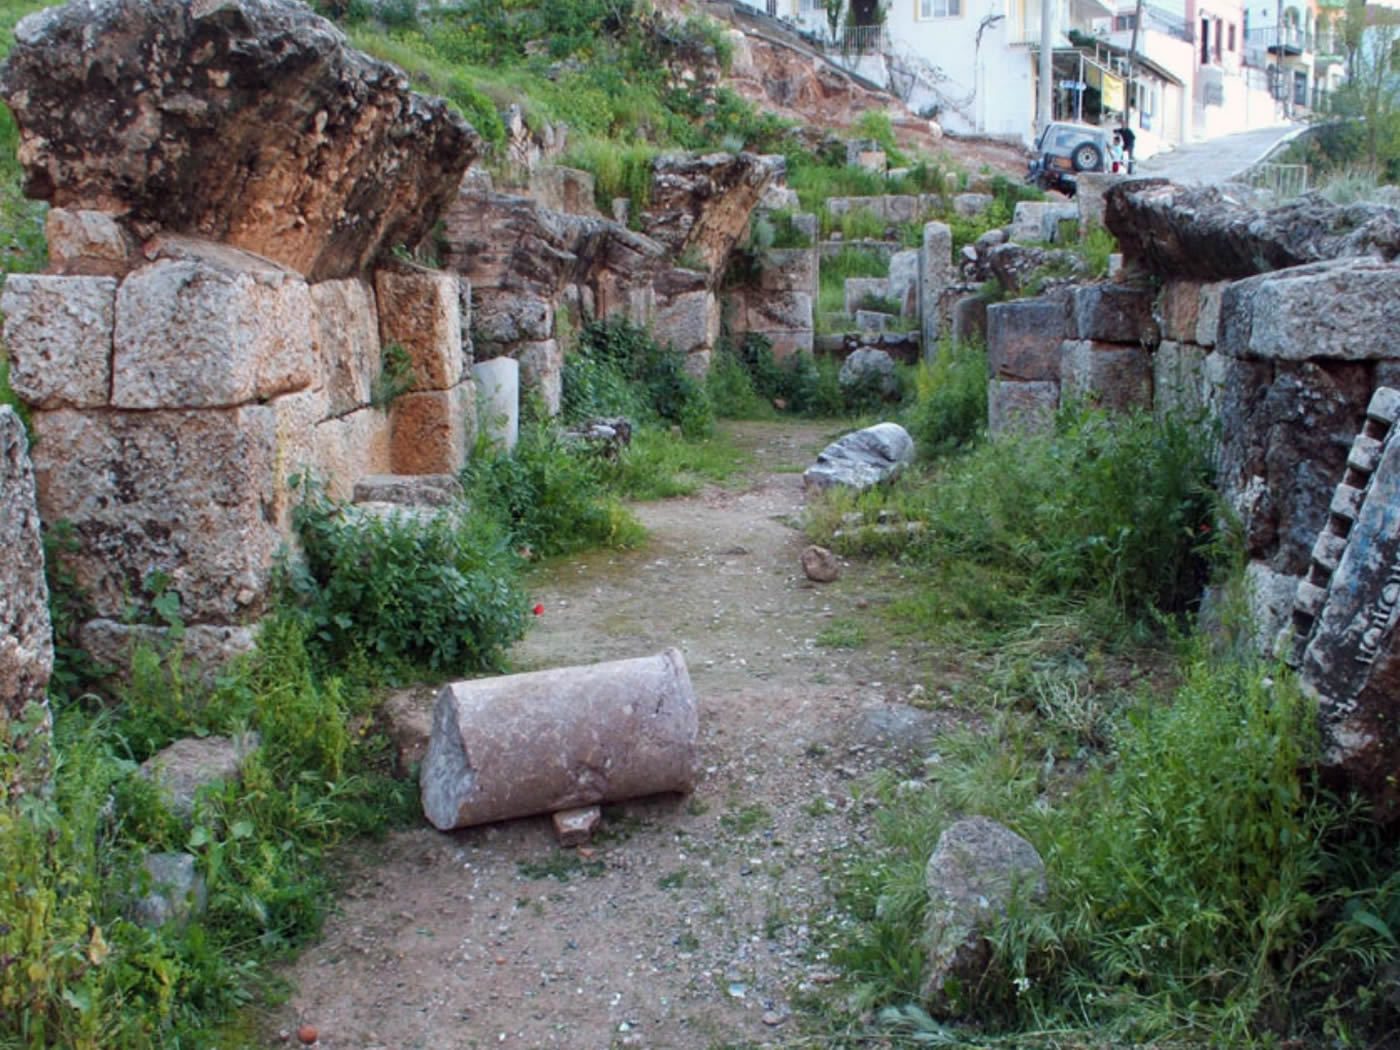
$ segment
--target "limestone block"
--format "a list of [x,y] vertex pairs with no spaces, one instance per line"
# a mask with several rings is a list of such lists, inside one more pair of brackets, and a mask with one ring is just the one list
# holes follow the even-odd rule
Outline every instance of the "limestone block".
[[327,494],[336,499],[347,500],[351,498],[354,482],[362,475],[392,473],[392,445],[390,419],[385,411],[366,407],[344,415],[327,419],[315,425],[311,437],[311,463],[314,474],[326,487]]
[[449,506],[463,498],[464,493],[460,482],[455,474],[432,474],[414,475],[392,474],[369,474],[356,479],[351,498],[354,503],[382,503],[403,506],[438,509]]
[[313,348],[318,370],[319,384],[327,391],[329,416],[342,416],[368,405],[371,399],[374,381],[381,367],[381,349],[375,295],[369,284],[361,279],[349,278],[320,282],[310,287],[313,315]]
[[457,473],[464,466],[476,433],[475,384],[468,380],[449,390],[415,391],[396,398],[390,410],[392,447],[390,457],[392,472],[398,474],[424,474]]
[[[114,680],[125,681],[129,676],[133,649],[140,644],[159,650],[173,644],[168,628],[145,624],[130,624],[102,617],[83,622],[78,631],[78,642],[97,664],[111,669]],[[218,672],[236,658],[253,650],[256,643],[255,629],[249,627],[202,624],[184,626],[180,641],[181,653],[186,662],[187,674],[191,668],[206,684],[212,684]]]
[[759,208],[771,211],[795,211],[800,208],[800,200],[797,192],[789,187],[775,184],[770,184],[763,192],[759,200]]
[[398,344],[406,350],[412,363],[414,392],[445,390],[454,387],[461,381],[464,367],[458,282],[454,274],[415,267],[399,266],[378,270],[374,278],[379,324],[379,334],[382,345]]
[[1058,381],[1060,366],[1059,355],[1060,345],[1066,335],[1066,312],[1063,303],[1050,299],[1024,299],[990,305],[987,310],[988,365],[990,377],[1020,381]]
[[146,409],[210,408],[242,404],[310,386],[314,379],[311,297],[305,281],[277,267],[237,269],[205,261],[161,259],[130,273],[117,290],[111,403],[119,408]]
[[1400,330],[1400,266],[1371,258],[1346,258],[1257,275],[1228,285],[1222,296],[1219,348],[1233,356],[1299,361],[1315,358],[1361,361],[1391,356],[1380,334]]
[[1104,227],[1106,206],[1105,195],[1109,186],[1117,177],[1110,173],[1081,172],[1076,177],[1075,203],[1077,208],[1081,237],[1087,235],[1090,230]]
[[887,296],[898,301],[902,317],[918,317],[920,294],[919,252],[914,249],[893,254],[890,261]]
[[691,792],[700,777],[696,700],[681,653],[671,649],[655,656],[447,684],[436,699],[431,740],[420,779],[424,814],[440,830],[666,792]]
[[239,623],[262,612],[274,557],[285,537],[275,522],[285,516],[287,480],[296,463],[278,447],[278,406],[268,404],[217,410],[126,413],[60,410],[35,414],[34,468],[42,517],[73,522],[81,549],[65,558],[80,584],[89,592],[95,616],[122,619],[129,598],[145,594],[144,578],[155,569],[169,576],[187,622]]
[[153,780],[167,797],[171,809],[177,816],[188,818],[193,815],[199,791],[214,784],[238,779],[247,757],[261,745],[257,733],[245,733],[235,737],[213,736],[177,740],[144,762],[140,768],[141,775]]
[[922,282],[920,294],[919,309],[924,347],[932,347],[943,334],[942,319],[938,305],[947,288],[956,283],[957,275],[953,257],[951,228],[943,223],[932,222],[924,225],[920,259]]
[[905,429],[896,423],[884,422],[845,435],[827,446],[803,475],[803,483],[806,488],[818,490],[838,486],[860,491],[895,477],[913,460],[915,452],[913,440]]
[[539,396],[546,411],[551,415],[557,415],[562,405],[562,381],[563,353],[556,340],[551,339],[540,342],[522,344],[517,347],[515,356],[519,362],[520,374],[519,379],[522,390]]
[[587,843],[602,820],[601,807],[594,805],[555,812],[551,817],[557,841],[561,847],[576,847]]
[[1286,656],[1290,641],[1290,620],[1300,579],[1297,575],[1275,572],[1266,562],[1255,560],[1249,562],[1245,569],[1245,598],[1249,613],[1249,622],[1253,644],[1258,654],[1267,659]]
[[1156,313],[1163,338],[1180,342],[1196,342],[1203,286],[1200,282],[1185,280],[1168,280],[1164,285],[1160,294]]
[[953,304],[951,325],[953,338],[961,342],[975,342],[986,341],[987,335],[988,301],[980,295],[960,295]]
[[791,216],[791,222],[794,230],[808,238],[811,243],[815,245],[820,234],[820,223],[818,217],[811,213],[799,213]]
[[553,336],[553,308],[549,300],[512,293],[478,290],[473,303],[473,340],[496,346],[508,346],[524,341],[543,341]]
[[793,291],[815,295],[818,287],[818,269],[816,252],[810,248],[771,249],[763,254],[759,285],[763,291]]
[[891,319],[891,315],[880,311],[859,309],[853,314],[855,328],[861,333],[880,333],[884,332]]
[[1015,901],[1028,902],[1045,897],[1047,886],[1044,862],[1030,842],[989,818],[978,816],[954,822],[941,834],[925,868],[924,883],[928,899],[924,932],[927,956],[923,978],[924,999],[935,1013],[952,1016],[966,1012],[992,954],[985,935],[1007,916]]
[[813,326],[813,295],[801,292],[775,292],[760,295],[751,293],[747,298],[747,329],[752,330],[810,330]]
[[720,317],[719,301],[713,293],[703,288],[676,296],[669,301],[658,304],[653,329],[653,336],[658,344],[686,354],[712,346],[718,333]]
[[1223,295],[1230,282],[1219,281],[1203,285],[1200,291],[1200,303],[1196,333],[1194,341],[1203,347],[1212,347],[1216,346],[1220,324]]
[[78,277],[13,274],[6,279],[0,307],[4,314],[4,338],[10,353],[9,383],[17,395],[29,404],[46,409],[65,407],[85,408],[106,406],[111,388],[111,363],[117,283],[113,277]]
[[1010,381],[994,378],[989,381],[988,394],[988,433],[1026,432],[1031,433],[1048,432],[1053,426],[1054,415],[1059,403],[1058,383],[1051,381]]
[[1155,345],[1160,337],[1156,321],[1152,317],[1152,293],[1146,288],[1114,284],[1090,284],[1070,288],[1068,300],[1069,320],[1069,337],[1074,338],[1137,345]]
[[883,216],[888,222],[903,224],[916,222],[920,216],[920,202],[918,197],[913,195],[892,195],[885,195],[882,211]]
[[862,309],[865,301],[872,298],[882,300],[889,296],[889,278],[863,277],[865,278],[846,278],[844,284],[843,312],[853,315],[858,309]]
[[519,430],[519,361],[504,357],[475,363],[472,374],[477,388],[477,411],[479,428],[494,445],[508,452],[517,445]]
[[[40,781],[48,775],[48,745],[51,729],[47,713],[47,688],[52,671],[54,655],[38,510],[36,506],[35,485],[23,423],[9,405],[0,405],[0,552],[0,687],[0,748],[32,748],[33,767],[22,779]],[[18,722],[33,712],[32,704],[45,709],[33,725],[34,739],[21,742]],[[0,795],[19,787],[0,776]]]
[[1154,413],[1160,418],[1174,418],[1189,421],[1203,421],[1208,409],[1207,351],[1192,344],[1163,341],[1152,356],[1153,377],[1152,384]]
[[862,346],[846,357],[838,375],[838,381],[843,389],[875,387],[886,397],[897,395],[899,386],[893,357],[885,350]]
[[1222,496],[1240,517],[1248,557],[1267,561],[1275,571],[1288,574],[1305,573],[1315,539],[1328,520],[1330,504],[1338,478],[1344,476],[1351,436],[1357,431],[1371,387],[1370,369],[1363,362],[1277,362],[1245,360],[1217,353],[1221,364],[1211,383],[1218,391],[1217,416],[1228,424],[1221,428],[1217,484]]
[[952,199],[952,204],[955,214],[965,218],[970,218],[982,214],[991,205],[995,198],[990,194],[969,192],[955,195]]
[[134,238],[110,216],[102,212],[82,209],[50,208],[45,217],[45,235],[49,259],[48,272],[67,275],[108,276],[120,278],[140,262],[139,250]]
[[1056,206],[1048,202],[1022,201],[1016,204],[1008,238],[1013,242],[1026,243],[1045,241],[1049,239],[1045,236],[1046,214]]
[[1140,348],[1087,340],[1069,340],[1062,343],[1060,368],[1061,380],[1061,397],[1065,399],[1084,399],[1103,407],[1120,411],[1138,407],[1147,408],[1152,405],[1152,362],[1150,353]]
[[706,347],[702,347],[694,350],[687,354],[683,366],[685,373],[702,383],[709,372],[713,358],[714,351]]

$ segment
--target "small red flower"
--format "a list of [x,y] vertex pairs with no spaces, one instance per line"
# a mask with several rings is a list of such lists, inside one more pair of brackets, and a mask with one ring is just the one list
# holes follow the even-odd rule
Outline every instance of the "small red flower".
[[542,615],[544,611],[544,606],[541,604],[536,604],[532,610],[533,614],[537,616]]

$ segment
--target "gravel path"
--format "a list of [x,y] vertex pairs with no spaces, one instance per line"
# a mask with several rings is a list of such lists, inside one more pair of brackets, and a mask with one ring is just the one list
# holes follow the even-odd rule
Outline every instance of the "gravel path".
[[803,1025],[793,996],[833,978],[812,933],[830,914],[829,873],[864,849],[870,811],[859,788],[871,770],[892,763],[939,728],[939,717],[905,703],[931,686],[915,677],[916,652],[890,644],[874,611],[901,585],[897,572],[848,566],[840,581],[819,587],[802,577],[797,558],[806,541],[793,525],[804,504],[799,471],[833,435],[829,425],[746,423],[734,428],[761,466],[733,485],[635,509],[652,533],[644,549],[564,560],[537,573],[531,597],[546,609],[512,656],[522,670],[650,654],[674,644],[684,653],[699,700],[703,778],[693,797],[638,800],[606,808],[603,828],[584,850],[559,850],[545,816],[443,834],[426,826],[356,850],[339,913],[287,974],[298,990],[270,1020],[273,1033],[314,1023],[323,1047],[344,1050],[487,1047],[686,1050],[797,1045]]

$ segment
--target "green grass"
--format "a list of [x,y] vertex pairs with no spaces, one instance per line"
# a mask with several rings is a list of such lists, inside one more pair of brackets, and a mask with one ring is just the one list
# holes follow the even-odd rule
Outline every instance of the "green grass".
[[843,248],[839,253],[822,259],[820,270],[818,299],[816,309],[818,315],[839,314],[844,311],[845,283],[847,278],[866,277],[887,278],[889,273],[888,259],[881,253],[867,249]]
[[600,476],[610,491],[626,500],[656,500],[692,495],[705,485],[722,483],[753,464],[752,454],[740,448],[721,431],[698,440],[688,440],[667,430],[644,428],[634,433],[632,444],[615,460],[600,464]]
[[817,645],[828,648],[856,649],[865,646],[868,636],[866,626],[858,621],[848,620],[835,620],[818,632],[815,640]]

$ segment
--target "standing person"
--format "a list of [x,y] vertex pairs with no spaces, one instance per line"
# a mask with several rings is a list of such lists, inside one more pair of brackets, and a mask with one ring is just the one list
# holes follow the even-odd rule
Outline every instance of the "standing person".
[[1114,132],[1110,149],[1110,156],[1111,160],[1110,171],[1115,174],[1123,174],[1125,169],[1124,160],[1124,152],[1122,140],[1118,132]]
[[1117,135],[1121,139],[1125,155],[1127,172],[1132,173],[1134,166],[1135,133],[1127,125],[1117,129]]

